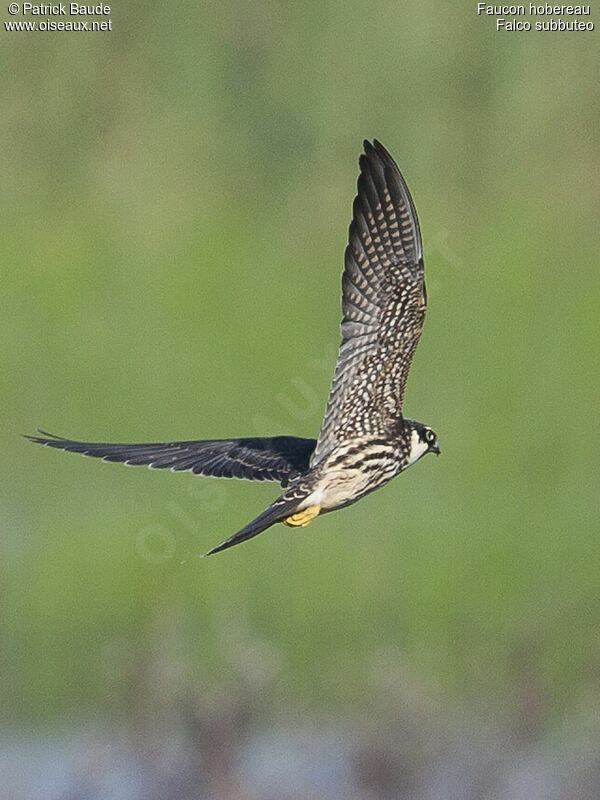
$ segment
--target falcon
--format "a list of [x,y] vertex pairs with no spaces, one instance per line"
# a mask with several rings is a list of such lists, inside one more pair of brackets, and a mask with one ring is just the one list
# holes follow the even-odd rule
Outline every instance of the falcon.
[[39,430],[39,436],[27,436],[34,443],[109,461],[207,476],[279,482],[284,490],[261,514],[205,555],[214,554],[253,537],[279,521],[293,527],[306,527],[316,516],[349,506],[386,483],[429,453],[441,454],[436,435],[430,426],[403,417],[402,406],[408,373],[422,330],[426,307],[422,242],[417,215],[409,190],[393,158],[381,143],[365,141],[359,160],[359,173],[342,279],[342,301],[341,344],[325,414],[317,440],[286,436],[137,444],[91,443],[65,439]]

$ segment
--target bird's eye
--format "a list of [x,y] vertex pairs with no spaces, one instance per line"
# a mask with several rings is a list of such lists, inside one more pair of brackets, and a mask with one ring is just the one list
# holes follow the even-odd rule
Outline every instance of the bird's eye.
[[425,438],[428,443],[432,443],[435,441],[436,437],[435,433],[431,430],[427,430],[425,433]]

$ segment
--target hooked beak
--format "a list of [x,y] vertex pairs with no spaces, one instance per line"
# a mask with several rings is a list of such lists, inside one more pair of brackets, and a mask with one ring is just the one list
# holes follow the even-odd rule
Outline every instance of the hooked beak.
[[431,448],[431,452],[432,452],[439,456],[441,454],[441,450],[437,442],[435,442],[435,443]]

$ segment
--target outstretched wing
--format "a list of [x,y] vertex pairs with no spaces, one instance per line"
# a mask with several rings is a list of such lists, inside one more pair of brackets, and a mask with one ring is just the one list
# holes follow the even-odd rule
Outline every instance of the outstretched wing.
[[360,169],[342,281],[342,340],[327,407],[311,465],[315,465],[340,442],[362,435],[386,435],[402,415],[402,402],[408,373],[423,325],[426,303],[421,237],[416,211],[406,184],[392,157],[378,141],[364,143],[364,151],[359,160]]
[[284,436],[269,438],[247,438],[224,440],[190,441],[165,443],[133,444],[93,443],[70,440],[40,431],[41,436],[26,436],[32,441],[39,444],[102,459],[109,462],[122,462],[129,465],[146,465],[154,469],[169,469],[174,472],[188,471],[198,475],[255,480],[269,480],[279,482],[284,488],[295,478],[306,473],[316,440]]

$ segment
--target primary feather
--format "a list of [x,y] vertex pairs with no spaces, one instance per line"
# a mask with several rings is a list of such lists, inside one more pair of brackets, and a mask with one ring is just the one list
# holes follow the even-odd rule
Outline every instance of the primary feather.
[[421,238],[418,220],[408,189],[397,166],[385,148],[376,139],[373,145],[365,141],[365,153],[359,158],[360,172],[342,278],[342,341],[324,419],[310,466],[315,466],[340,443],[364,434],[385,435],[401,419],[403,398],[407,377],[423,326],[426,304]]
[[169,469],[175,472],[189,471],[197,475],[278,482],[284,487],[308,470],[309,461],[315,446],[315,440],[288,436],[265,438],[241,438],[237,439],[128,444],[83,442],[60,437],[40,431],[41,436],[27,436],[30,440],[42,445],[101,459],[110,462],[120,462],[129,465],[145,465],[155,469]]

